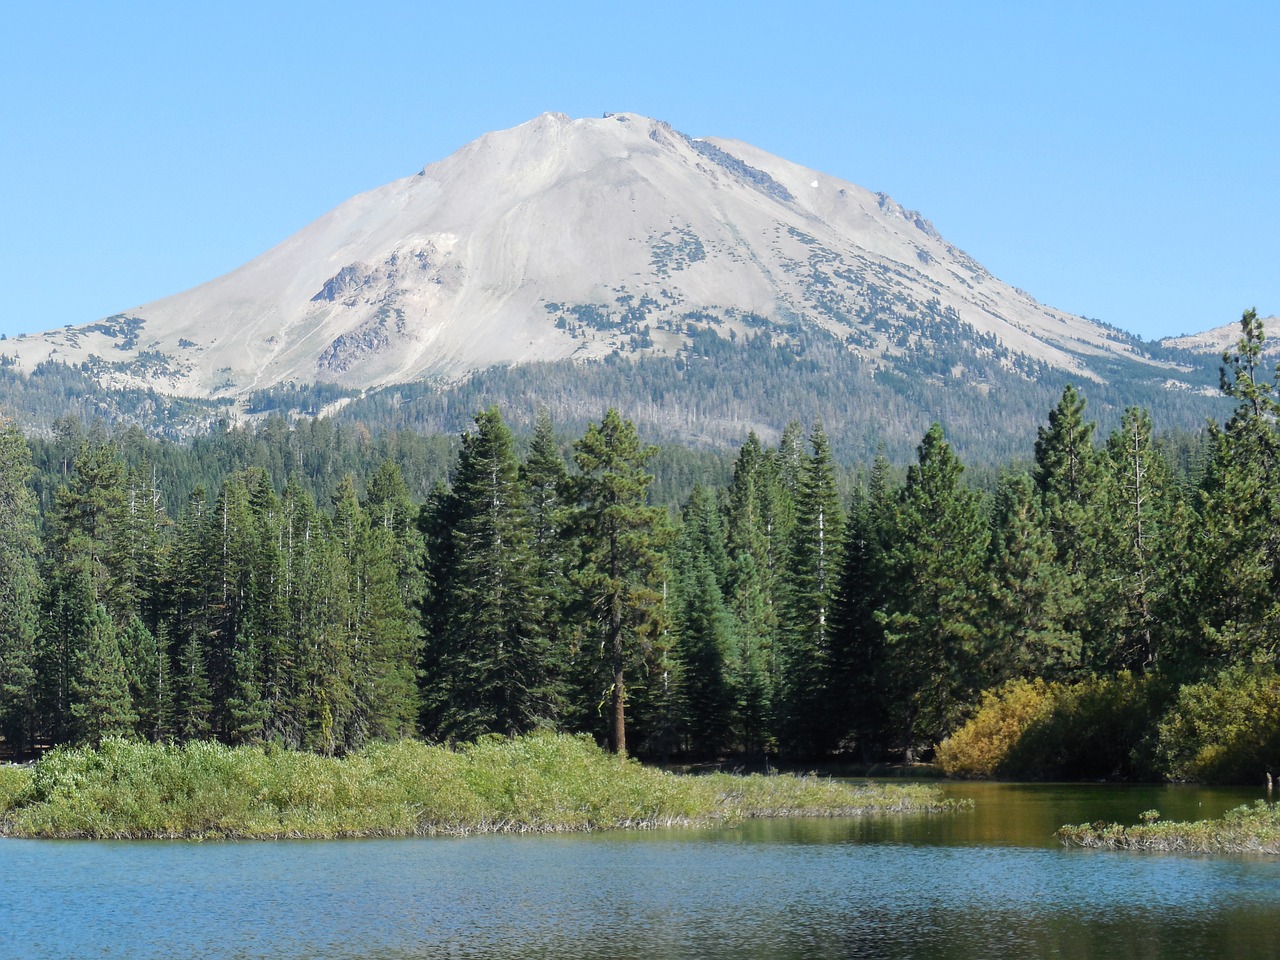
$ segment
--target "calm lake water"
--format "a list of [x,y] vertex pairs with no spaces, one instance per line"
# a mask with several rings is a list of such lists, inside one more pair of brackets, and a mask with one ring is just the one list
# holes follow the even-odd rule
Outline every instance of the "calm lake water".
[[1060,823],[1104,819],[1132,820],[1153,806],[1170,818],[1208,817],[1263,796],[1262,791],[1145,787],[959,784],[946,791],[976,800],[974,811],[887,820],[758,822],[731,829],[665,831],[584,836],[277,843],[115,843],[0,840],[0,958],[295,958],[582,957],[586,958],[791,957],[944,958],[1028,957],[1255,958],[1280,956],[1280,860],[1064,850],[1051,836]]

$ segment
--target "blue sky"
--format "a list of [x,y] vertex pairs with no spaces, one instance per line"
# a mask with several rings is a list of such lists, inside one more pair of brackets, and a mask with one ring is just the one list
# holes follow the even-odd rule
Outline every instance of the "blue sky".
[[0,254],[8,294],[0,299],[0,334],[82,323],[194,286],[252,258],[351,195],[414,172],[488,130],[510,127],[549,109],[580,117],[625,110],[665,119],[689,135],[733,137],[892,197],[930,218],[947,239],[1043,302],[1154,338],[1233,322],[1247,306],[1280,313],[1280,83],[1274,58],[1280,23],[1277,5],[1242,2],[1212,13],[1203,4],[847,3],[388,3],[58,3],[9,5],[0,39]]

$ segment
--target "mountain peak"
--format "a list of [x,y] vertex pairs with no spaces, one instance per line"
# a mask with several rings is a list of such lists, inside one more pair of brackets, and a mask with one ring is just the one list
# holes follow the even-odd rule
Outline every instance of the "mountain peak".
[[[8,341],[3,349],[29,367],[48,357],[91,365],[105,381],[139,383],[187,395],[240,397],[276,383],[325,381],[362,390],[425,378],[455,380],[484,367],[628,353],[676,358],[702,330],[730,339],[767,333],[782,345],[798,330],[826,338],[873,370],[892,370],[912,351],[929,351],[958,338],[1014,376],[1031,377],[1037,364],[1095,381],[1104,377],[1102,359],[1120,356],[1153,366],[1140,343],[1095,323],[1054,310],[1000,281],[942,236],[924,216],[888,198],[732,139],[691,137],[658,120],[626,112],[579,119],[547,112],[513,128],[487,133],[416,174],[354,197],[235,271],[178,295],[134,308],[110,321]],[[946,376],[965,376],[963,363]]]

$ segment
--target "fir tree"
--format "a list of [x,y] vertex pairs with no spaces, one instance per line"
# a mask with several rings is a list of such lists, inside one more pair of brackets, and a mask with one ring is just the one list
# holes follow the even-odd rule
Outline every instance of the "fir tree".
[[96,603],[84,624],[83,641],[76,653],[71,684],[71,713],[75,723],[75,740],[95,745],[100,744],[104,738],[131,734],[138,719],[132,705],[124,661],[121,655],[116,629],[104,605]]
[[783,638],[785,645],[782,657],[782,723],[788,749],[802,756],[829,751],[835,744],[833,691],[830,686],[832,608],[838,587],[843,546],[844,518],[836,488],[830,449],[821,424],[815,424],[810,439],[813,454],[804,461],[796,495],[795,521],[788,560],[786,597],[787,609]]
[[888,553],[890,597],[880,616],[896,681],[902,747],[909,761],[916,742],[935,740],[948,732],[962,706],[973,701],[987,683],[982,611],[986,590],[984,565],[989,534],[978,495],[960,484],[963,467],[946,442],[941,427],[934,423],[919,446],[917,463],[909,468]]
[[684,696],[688,746],[697,752],[715,754],[730,746],[730,729],[737,697],[732,683],[744,670],[736,661],[739,656],[735,625],[724,600],[722,584],[716,570],[727,580],[729,566],[720,519],[712,497],[704,487],[696,486],[685,509],[680,541],[677,547],[674,575],[677,591],[674,613],[678,657],[684,668]]
[[430,636],[431,683],[427,691],[432,725],[440,735],[469,739],[489,731],[514,735],[529,730],[551,717],[555,700],[546,639],[542,633],[534,583],[529,514],[509,431],[495,407],[475,417],[475,430],[464,435],[451,493],[436,508],[450,521],[436,526],[450,541],[447,566],[435,563],[435,603],[448,613],[438,634]]
[[1078,621],[1081,597],[1072,580],[1057,559],[1057,550],[1031,479],[1027,474],[1010,474],[1002,479],[995,501],[990,564],[992,583],[990,619],[993,633],[991,646],[998,668],[997,681],[1016,678],[1060,679],[1073,673],[1080,659],[1079,634],[1068,625]]

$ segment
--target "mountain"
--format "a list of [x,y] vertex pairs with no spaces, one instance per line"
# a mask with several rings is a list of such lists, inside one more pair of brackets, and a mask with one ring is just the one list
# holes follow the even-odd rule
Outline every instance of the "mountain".
[[[1204,332],[1165,338],[1160,341],[1163,346],[1193,353],[1220,358],[1224,352],[1235,347],[1242,335],[1241,324],[1237,321]],[[1261,319],[1265,336],[1262,352],[1264,357],[1273,363],[1280,361],[1280,317],[1272,316]]]
[[[547,113],[513,129],[487,134],[419,173],[352,198],[251,262],[201,286],[84,326],[10,339],[0,351],[27,372],[49,358],[76,365],[103,385],[264,408],[264,398],[309,385],[343,402],[410,383],[415,396],[517,371],[532,402],[558,402],[538,394],[539,378],[562,392],[593,360],[679,370],[721,348],[746,351],[724,371],[768,368],[776,351],[806,362],[812,379],[836,378],[868,402],[887,389],[909,401],[911,421],[948,415],[933,397],[983,400],[1030,388],[1039,403],[1045,390],[1069,379],[1132,395],[1201,394],[1210,382],[1199,358],[1174,346],[1148,344],[1115,328],[1055,310],[1001,281],[939,234],[927,219],[888,198],[733,140],[691,138],[658,121],[623,113],[585,120]],[[767,403],[727,415],[726,432],[776,428],[777,407]],[[700,405],[663,394],[657,405]],[[598,397],[579,397],[583,410],[598,408]],[[767,392],[768,382],[743,387]]]

